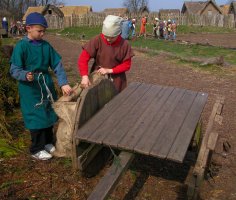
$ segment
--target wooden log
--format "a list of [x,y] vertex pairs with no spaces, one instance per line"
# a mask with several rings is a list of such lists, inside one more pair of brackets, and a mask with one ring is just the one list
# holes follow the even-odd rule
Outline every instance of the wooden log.
[[113,190],[120,179],[122,175],[126,170],[128,168],[134,157],[134,154],[127,152],[123,152],[125,151],[121,152],[118,158],[119,158],[120,165],[118,167],[113,161],[113,165],[112,165],[109,170],[106,174],[100,181],[88,198],[88,200],[103,200],[107,199]]

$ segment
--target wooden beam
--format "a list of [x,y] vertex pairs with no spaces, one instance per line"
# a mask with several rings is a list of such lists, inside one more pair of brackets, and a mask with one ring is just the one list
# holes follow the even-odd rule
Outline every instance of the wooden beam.
[[78,157],[78,169],[82,171],[86,170],[85,169],[93,159],[99,152],[102,149],[102,145],[90,144],[90,146],[79,156]]
[[199,199],[198,198],[198,192],[201,184],[204,178],[205,170],[210,159],[211,152],[214,150],[217,142],[218,137],[218,133],[214,132],[212,132],[214,121],[216,121],[216,116],[220,116],[221,118],[223,117],[219,115],[223,112],[222,111],[224,101],[224,97],[218,97],[213,107],[207,126],[206,131],[201,144],[197,160],[194,168],[191,172],[191,174],[187,179],[186,183],[188,186],[188,192],[187,190],[188,199],[195,200]]
[[206,160],[208,156],[209,152],[208,145],[209,138],[212,132],[212,130],[216,114],[217,114],[217,111],[219,111],[219,107],[222,107],[223,102],[223,98],[221,97],[219,97],[216,101],[216,102],[213,107],[212,112],[209,119],[206,130],[205,134],[203,137],[202,143],[200,148],[196,164],[194,171],[194,173],[197,173],[203,170],[200,170],[200,168],[205,168]]
[[212,132],[209,137],[207,148],[210,150],[214,151],[218,138],[218,133],[214,132]]
[[113,162],[112,166],[109,169],[109,170],[104,177],[103,177],[95,188],[94,190],[88,198],[88,200],[103,200],[107,199],[113,190],[120,179],[122,175],[126,170],[128,168],[134,157],[134,154],[132,153],[122,151],[119,156],[119,164],[117,167],[117,163]]

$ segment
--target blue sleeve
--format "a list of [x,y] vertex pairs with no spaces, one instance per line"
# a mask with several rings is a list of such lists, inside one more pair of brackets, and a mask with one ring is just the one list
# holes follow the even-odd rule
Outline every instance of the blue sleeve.
[[128,25],[130,29],[133,25],[131,21],[130,20]]
[[20,67],[13,64],[11,64],[10,71],[11,76],[16,79],[20,81],[27,81],[26,76],[26,74],[29,72],[24,70],[23,71],[23,67]]
[[53,68],[55,74],[56,74],[58,82],[58,84],[60,87],[64,85],[68,84],[68,82],[66,74],[63,66],[61,60],[54,69]]

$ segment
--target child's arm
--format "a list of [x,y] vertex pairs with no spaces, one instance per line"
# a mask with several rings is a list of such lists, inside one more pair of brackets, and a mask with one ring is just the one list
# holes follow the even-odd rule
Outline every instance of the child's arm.
[[106,67],[105,66],[98,69],[98,73],[100,73],[104,75],[107,74],[117,74],[125,72],[129,70],[131,66],[131,58],[128,59],[124,61],[119,65],[118,65],[115,67],[111,69],[110,69]]
[[90,57],[89,53],[85,50],[84,49],[79,57],[78,62],[78,71],[79,71],[82,78],[81,82],[81,86],[84,88],[89,87],[91,84],[88,77],[88,63],[90,59]]
[[71,87],[68,84],[68,82],[66,74],[63,66],[61,62],[61,60],[54,69],[54,73],[56,74],[58,82],[58,84],[61,88],[64,96],[66,93],[66,95],[70,95],[72,91]]
[[30,71],[23,70],[23,67],[17,66],[13,64],[11,64],[10,71],[11,76],[17,80],[22,81],[28,81],[26,80],[31,81],[26,78],[28,78],[27,75],[29,72]]

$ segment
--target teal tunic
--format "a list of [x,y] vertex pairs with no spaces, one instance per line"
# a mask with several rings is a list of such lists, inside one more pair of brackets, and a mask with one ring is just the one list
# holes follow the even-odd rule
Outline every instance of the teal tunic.
[[27,72],[34,72],[34,81],[31,82],[27,81],[19,81],[19,88],[21,111],[22,111],[25,127],[29,129],[38,129],[47,128],[53,125],[57,121],[57,117],[51,105],[52,102],[48,95],[46,88],[46,85],[50,91],[52,95],[54,100],[56,100],[56,94],[53,82],[48,70],[50,66],[52,70],[57,66],[61,59],[60,55],[58,54],[48,42],[43,40],[40,44],[34,45],[28,38],[24,38],[16,44],[10,62],[14,65]]

